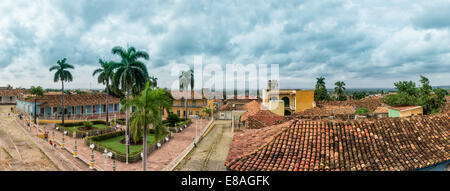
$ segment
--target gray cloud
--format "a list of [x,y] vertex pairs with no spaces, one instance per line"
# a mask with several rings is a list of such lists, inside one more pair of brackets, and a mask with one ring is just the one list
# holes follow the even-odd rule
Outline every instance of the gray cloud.
[[[205,62],[221,64],[224,69],[226,64],[237,63],[279,64],[282,86],[304,88],[313,87],[315,77],[322,75],[326,76],[329,85],[338,80],[344,80],[348,86],[370,86],[374,85],[389,87],[400,78],[428,74],[433,84],[448,84],[448,79],[441,77],[450,74],[450,29],[450,3],[446,1],[390,1],[386,2],[329,0],[325,1],[149,1],[102,0],[94,1],[83,0],[77,1],[42,1],[36,2],[7,0],[0,3],[0,43],[0,52],[0,83],[11,83],[17,86],[29,86],[29,82],[40,83],[45,86],[56,87],[47,68],[61,58],[67,57],[69,62],[76,65],[77,71],[73,85],[83,87],[91,86],[95,79],[89,75],[97,65],[98,58],[119,59],[110,53],[112,46],[132,46],[149,52],[151,59],[148,63],[150,73],[157,76],[163,86],[169,87],[176,76],[168,76],[172,63],[193,64],[193,55],[203,55]],[[28,65],[33,65],[37,71],[29,69]]]

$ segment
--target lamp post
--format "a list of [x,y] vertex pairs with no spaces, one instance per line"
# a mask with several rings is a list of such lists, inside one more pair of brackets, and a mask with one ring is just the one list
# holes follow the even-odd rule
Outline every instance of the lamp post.
[[76,158],[78,157],[77,152],[77,142],[75,139],[74,146],[74,150],[73,157]]
[[94,161],[95,163],[94,156],[94,151],[95,145],[93,144],[90,145],[91,153],[91,159],[89,167],[90,169],[94,169]]
[[113,160],[113,171],[117,171],[116,170],[115,157]]
[[65,145],[65,141],[64,138],[66,133],[67,135],[67,131],[64,131],[62,137],[62,142],[61,149],[64,149]]
[[107,164],[107,160],[108,152],[106,148],[105,147],[104,154],[104,168],[106,169]]
[[[52,130],[52,140],[53,144],[55,140],[55,133],[53,128]],[[57,126],[57,128],[58,128],[58,127]]]
[[[111,153],[113,152],[110,152],[107,154],[110,159],[112,159],[113,154]],[[105,168],[106,170],[106,165]],[[106,150],[106,149],[105,148],[105,150]]]
[[36,120],[37,118],[37,100],[38,100],[35,96],[34,105],[34,123],[37,124]]

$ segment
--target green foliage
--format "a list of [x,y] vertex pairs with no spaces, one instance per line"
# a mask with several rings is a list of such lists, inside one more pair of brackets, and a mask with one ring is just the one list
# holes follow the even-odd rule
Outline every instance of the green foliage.
[[78,89],[74,91],[76,92],[74,93],[79,94],[85,94],[87,93]]
[[154,89],[150,86],[150,82],[147,82],[146,86],[139,96],[137,96],[132,100],[128,102],[124,102],[126,106],[131,106],[135,107],[135,111],[132,113],[130,127],[130,135],[132,139],[135,143],[141,140],[142,138],[144,127],[148,127],[151,123],[153,125],[153,129],[157,132],[163,132],[163,128],[161,124],[161,108],[169,108],[172,106],[170,105],[171,101],[170,98],[166,96],[166,93],[164,89],[158,88]]
[[169,113],[169,114],[165,121],[172,127],[176,125],[175,124],[181,121],[181,120],[178,116],[178,115],[171,113]]
[[109,82],[113,76],[113,67],[114,63],[110,61],[110,62],[105,61],[101,59],[99,59],[99,63],[101,67],[96,69],[93,73],[92,75],[94,76],[98,74],[98,78],[97,79],[98,83],[106,85],[110,84],[109,83]]
[[445,97],[448,93],[446,90],[439,88],[433,90],[427,78],[423,76],[419,76],[422,77],[420,81],[422,86],[418,88],[416,87],[414,82],[410,81],[408,82],[406,81],[398,82],[394,84],[397,90],[398,90],[397,94],[389,95],[382,100],[387,104],[393,106],[397,106],[418,105],[423,107],[424,114],[430,114],[439,112],[441,108],[445,105]]
[[335,88],[335,93],[337,96],[338,97],[337,100],[342,101],[346,100],[345,93],[346,88],[345,87],[346,84],[342,81],[339,81],[335,83],[336,87]]
[[331,100],[331,98],[327,91],[325,84],[325,79],[324,77],[315,78],[317,79],[315,90],[314,93],[314,97],[315,101],[327,101]]
[[112,83],[116,90],[125,91],[128,87],[133,95],[137,95],[144,89],[146,81],[148,80],[148,74],[146,65],[139,59],[149,60],[149,56],[147,52],[143,51],[137,51],[134,47],[130,47],[127,49],[117,46],[112,49],[112,53],[121,57],[121,61],[112,65],[112,70],[116,71],[114,72]]
[[358,108],[355,112],[355,114],[367,114],[371,112],[366,108]]
[[83,122],[83,125],[86,127],[92,127],[93,125],[94,124],[90,121],[87,121]]
[[54,82],[62,81],[63,82],[71,82],[73,79],[72,74],[67,70],[70,69],[74,69],[74,66],[66,62],[68,60],[65,58],[61,59],[63,60],[58,60],[57,63],[58,64],[53,66],[48,70],[51,71],[56,70],[55,74],[54,75]]
[[365,98],[367,96],[366,92],[355,92],[351,95],[353,95],[353,99],[358,100]]
[[205,106],[205,107],[202,108],[202,113],[207,114],[209,117],[211,115],[212,111],[210,108]]
[[38,87],[31,86],[30,91],[31,94],[42,97],[43,96],[45,92],[41,86],[36,86]]
[[344,95],[341,95],[337,97],[336,96],[335,100],[340,101],[346,101],[347,99],[348,98]]

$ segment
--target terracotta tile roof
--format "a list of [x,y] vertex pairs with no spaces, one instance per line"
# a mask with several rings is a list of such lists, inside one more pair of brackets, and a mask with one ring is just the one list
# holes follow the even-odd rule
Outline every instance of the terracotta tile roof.
[[404,111],[412,109],[421,108],[421,106],[406,106],[402,107],[389,107],[389,108],[400,111]]
[[222,105],[219,109],[219,111],[231,111],[233,108],[233,104],[235,104],[237,108],[235,109],[238,110],[244,110],[246,109],[244,105],[247,103],[248,103],[252,100],[243,100],[237,99],[239,100],[226,100],[226,104]]
[[377,97],[367,97],[360,100],[356,100],[338,101],[317,101],[317,106],[321,107],[322,106],[332,106],[330,105],[339,106],[352,106],[356,108],[366,108],[372,112],[376,110],[376,108],[383,105],[381,98]]
[[260,147],[273,140],[272,138],[283,131],[280,130],[285,129],[290,127],[293,120],[281,124],[267,127],[259,129],[248,129],[244,131],[239,132],[235,132],[231,146],[234,149],[230,149],[226,159],[226,165],[234,159],[243,157],[249,153],[254,151],[260,148]]
[[0,92],[0,96],[16,96],[18,97],[23,96],[23,95],[28,93],[29,91],[30,90],[20,89],[1,89]]
[[264,109],[260,102],[254,100],[244,105],[244,109],[245,108],[247,112],[246,112],[241,116],[240,121],[243,122],[245,121],[247,124],[247,128],[260,128],[276,124],[282,121],[284,117],[283,116],[279,116],[271,112],[270,110]]
[[301,117],[310,116],[322,116],[341,115],[354,115],[356,110],[353,106],[345,105],[341,106],[335,105],[322,105],[322,106],[310,108],[303,111],[297,112],[292,115],[297,116],[303,116]]
[[244,105],[245,109],[246,107],[247,112],[242,115],[240,120],[243,121],[247,120],[248,116],[253,115],[254,115],[259,111],[261,110],[261,103],[255,100],[252,101]]
[[[65,106],[73,106],[88,105],[105,104],[106,102],[106,94],[104,93],[90,93],[86,94],[65,95],[64,99]],[[52,107],[61,106],[61,99],[62,95],[44,95],[43,97],[39,98],[38,97],[37,103],[43,103],[39,106],[48,107]],[[109,96],[109,103],[112,104],[116,104],[120,103],[120,99],[112,96]],[[34,102],[35,97],[32,97],[28,99],[24,98],[20,98],[20,100],[30,102]]]
[[382,113],[388,113],[388,107],[378,107],[373,113],[377,114]]
[[296,120],[288,127],[278,128],[274,126],[256,130],[247,130],[234,136],[226,162],[226,167],[231,170],[238,171],[368,171],[415,170],[450,160],[450,115],[439,115],[402,118],[391,118],[372,121],[361,121],[341,122]]
[[[268,110],[261,110],[256,113],[257,114],[251,115],[249,115],[247,119],[248,126],[246,127],[251,128],[261,128],[266,126],[270,126],[276,124],[284,120],[284,116],[280,116],[275,114]],[[252,122],[255,122],[256,120],[256,123],[252,124]]]

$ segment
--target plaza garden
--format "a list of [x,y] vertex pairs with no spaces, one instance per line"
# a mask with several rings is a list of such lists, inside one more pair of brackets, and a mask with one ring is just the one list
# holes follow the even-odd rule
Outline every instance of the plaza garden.
[[[113,132],[89,137],[85,140],[85,144],[89,146],[89,145],[93,144],[95,145],[94,149],[98,151],[103,153],[105,149],[112,152],[115,159],[122,162],[126,162],[126,152],[125,135],[125,131],[117,131]],[[150,129],[147,135],[147,154],[148,154],[162,146],[165,142],[169,141],[171,137],[171,133],[169,131],[165,131],[158,133],[153,130],[155,129]],[[143,150],[143,141],[142,137],[136,141],[130,141],[129,162],[136,162],[141,160],[141,153]]]

